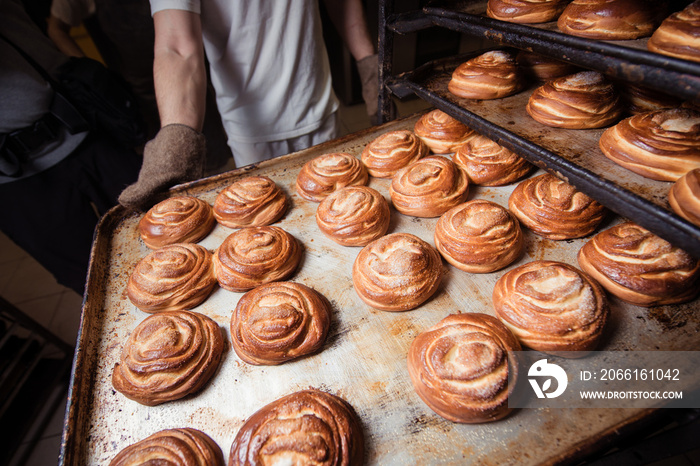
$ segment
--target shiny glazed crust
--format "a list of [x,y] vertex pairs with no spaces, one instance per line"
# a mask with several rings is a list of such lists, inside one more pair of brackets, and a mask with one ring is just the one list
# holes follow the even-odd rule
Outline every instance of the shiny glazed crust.
[[673,108],[681,106],[683,102],[682,99],[660,92],[657,90],[642,86],[625,83],[619,87],[621,94],[621,98],[625,101],[627,112],[632,115]]
[[151,313],[194,308],[205,300],[211,294],[217,283],[212,262],[212,254],[203,246],[195,244],[184,243],[166,246],[151,252],[138,263],[130,276],[126,289],[127,295],[132,304],[145,312]]
[[274,226],[260,226],[258,227],[246,227],[231,234],[221,244],[214,255],[213,260],[215,275],[221,287],[233,292],[243,292],[265,283],[287,279],[294,273],[300,263],[302,252],[300,245],[293,236],[281,228]]
[[274,464],[355,465],[363,465],[364,453],[364,438],[360,422],[352,407],[341,398],[315,389],[296,392],[278,399],[263,407],[248,418],[238,432],[231,446],[228,466],[248,466]]
[[302,284],[290,282],[272,282],[257,287],[242,296],[233,312],[230,324],[232,346],[239,357],[247,363],[257,365],[275,365],[313,353],[320,349],[325,341],[329,328],[331,316],[328,301],[314,290]]
[[420,217],[437,217],[456,205],[465,201],[468,194],[469,182],[466,173],[456,164],[443,156],[430,156],[421,159],[398,171],[392,179],[390,186],[390,197],[395,208],[402,214]]
[[560,31],[566,34],[592,39],[619,40],[635,39],[651,35],[663,17],[665,10],[662,2],[658,2],[634,0],[573,0],[564,10],[558,18],[557,25]]
[[524,70],[525,74],[539,81],[544,82],[575,73],[579,69],[574,65],[547,56],[532,52],[521,50],[516,56],[516,60],[519,66]]
[[650,51],[666,55],[697,62],[700,61],[700,1],[695,1],[681,11],[672,14],[662,22],[660,26],[656,29],[647,43],[647,46]]
[[418,120],[414,126],[414,132],[431,150],[434,154],[442,154],[454,152],[455,148],[462,144],[472,137],[476,134],[473,130],[444,112],[436,109],[425,114]]
[[530,24],[542,23],[555,20],[561,13],[567,5],[566,0],[489,0],[487,4],[487,16],[496,19],[513,23]]
[[700,226],[700,169],[696,169],[689,172],[678,180],[670,189],[668,199],[671,207],[675,213],[696,225]]
[[522,224],[540,236],[553,240],[562,240],[583,237],[593,232],[602,221],[607,211],[604,206],[578,190],[574,187],[550,174],[543,174],[523,181],[517,185],[509,198],[509,208]]
[[219,193],[214,203],[213,212],[216,219],[220,224],[230,228],[239,228],[247,226],[256,226],[269,225],[280,219],[286,211],[288,206],[287,198],[283,191],[270,178],[262,176],[249,176],[237,180]]
[[409,130],[399,130],[385,133],[376,138],[365,147],[361,155],[361,159],[371,176],[379,178],[391,178],[398,170],[419,159],[429,154],[429,147],[418,136]]
[[503,186],[516,181],[526,175],[532,170],[533,166],[521,157],[490,139],[481,135],[476,135],[458,148],[451,159],[465,171],[471,183],[484,186]]
[[128,446],[119,452],[108,465],[113,466],[138,466],[148,464],[179,464],[195,466],[225,466],[222,450],[207,434],[192,428],[176,428],[159,431],[144,439]]
[[597,234],[579,250],[578,261],[581,268],[595,279],[609,292],[621,299],[636,305],[645,307],[686,302],[696,297],[700,291],[700,261],[694,259],[687,253],[632,222],[625,222]]
[[406,233],[394,233],[382,237],[374,241],[361,250],[353,264],[353,285],[360,298],[367,304],[376,309],[387,311],[404,311],[416,308],[426,301],[437,291],[442,277],[443,269],[439,253],[428,243],[413,235]]
[[609,306],[602,287],[590,277],[577,269],[565,263],[550,261],[533,261],[508,271],[496,282],[493,293],[494,308],[496,315],[513,333],[519,340],[522,345],[535,350],[566,357],[581,357],[596,348],[602,336],[609,314]]
[[221,330],[216,322],[204,315],[189,311],[168,311],[149,316],[135,328],[124,345],[119,363],[115,364],[112,380],[113,387],[127,397],[143,405],[152,406],[184,397],[201,389],[217,370],[224,348],[224,339]]
[[177,196],[162,201],[151,208],[140,220],[138,226],[139,234],[146,245],[153,250],[164,246],[177,243],[195,243],[206,237],[211,231],[216,223],[211,206],[206,202],[200,199],[188,196]]
[[310,201],[319,202],[336,190],[346,186],[361,185],[367,185],[369,178],[368,171],[359,159],[347,153],[328,153],[315,158],[304,164],[296,179],[296,190],[299,195]]
[[488,273],[504,268],[519,257],[523,248],[523,236],[518,220],[508,210],[493,202],[487,200],[475,199],[452,208],[440,217],[435,227],[434,240],[437,249],[448,262],[461,270],[472,273]]
[[677,108],[636,115],[626,119],[605,131],[599,139],[599,146],[604,155],[616,163],[642,176],[652,179],[664,181],[675,181],[689,171],[700,167],[700,112],[685,108]]
[[343,188],[331,194],[319,204],[316,213],[316,222],[322,233],[337,243],[344,246],[364,246],[385,234],[389,227],[391,214],[388,202],[379,192],[366,186],[354,186]]
[[517,380],[518,363],[513,352],[521,349],[517,339],[498,319],[489,315],[477,313],[451,314],[431,328],[419,334],[412,343],[408,352],[408,371],[416,393],[431,409],[444,418],[457,423],[480,423],[498,420],[509,414],[508,399],[511,392],[508,386],[508,373],[513,370],[512,381]]
[[501,98],[514,94],[522,89],[524,82],[514,58],[510,53],[496,50],[488,52],[471,59],[457,67],[454,71],[448,85],[448,91],[460,98],[487,100]]

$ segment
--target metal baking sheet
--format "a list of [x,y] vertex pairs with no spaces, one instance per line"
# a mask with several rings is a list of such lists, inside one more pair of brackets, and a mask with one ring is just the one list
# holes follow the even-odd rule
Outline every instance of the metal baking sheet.
[[[360,249],[339,246],[321,234],[315,222],[316,203],[303,200],[293,190],[297,173],[305,162],[324,153],[343,151],[359,156],[364,146],[385,131],[414,127],[416,115],[280,158],[173,188],[172,195],[186,193],[213,203],[217,193],[238,178],[251,174],[270,176],[291,198],[291,210],[276,224],[293,234],[304,245],[304,260],[292,280],[309,285],[327,297],[332,304],[333,317],[330,334],[322,351],[308,358],[271,367],[245,365],[230,348],[224,355],[220,368],[206,388],[194,396],[149,408],[127,399],[112,388],[110,373],[131,330],[148,316],[131,304],[124,293],[128,277],[136,263],[149,252],[137,234],[139,215],[127,214],[120,206],[110,211],[99,225],[95,239],[68,402],[60,461],[65,465],[107,464],[122,448],[164,428],[193,427],[210,434],[227,456],[231,443],[244,420],[262,406],[293,391],[314,387],[340,395],[354,407],[361,419],[366,439],[366,464],[541,464],[569,460],[615,437],[622,430],[648,418],[654,411],[643,409],[523,409],[496,423],[472,425],[453,424],[432,412],[415,393],[406,370],[406,352],[414,337],[452,312],[493,312],[491,300],[493,285],[506,270],[534,259],[550,259],[576,264],[575,254],[585,240],[552,242],[525,231],[526,251],[520,260],[504,270],[488,274],[468,274],[444,263],[445,276],[435,296],[416,310],[399,313],[372,310],[355,294],[351,279],[352,263]],[[695,350],[700,346],[697,336],[700,324],[697,302],[646,310],[611,299],[612,318],[600,350]],[[218,289],[195,310],[216,320],[229,338],[229,318],[241,294]],[[392,208],[391,232],[410,232],[433,244],[434,219],[422,219],[401,215]],[[469,199],[486,198],[505,206],[513,185],[499,188],[470,187]],[[233,230],[219,225],[200,244],[214,250]],[[388,197],[389,180],[371,178],[370,185]],[[620,220],[611,214],[601,229]]]

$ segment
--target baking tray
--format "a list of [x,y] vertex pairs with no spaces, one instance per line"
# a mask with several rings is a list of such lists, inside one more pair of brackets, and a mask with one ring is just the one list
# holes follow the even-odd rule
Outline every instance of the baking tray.
[[[322,236],[315,223],[316,203],[303,200],[293,190],[297,174],[305,162],[324,153],[343,151],[359,156],[364,146],[385,131],[413,128],[417,114],[306,150],[174,188],[170,193],[192,195],[213,203],[217,193],[238,178],[251,174],[270,176],[291,199],[291,210],[276,224],[293,234],[304,246],[303,262],[292,280],[309,285],[327,297],[332,305],[333,319],[327,342],[319,354],[273,367],[246,365],[230,349],[225,353],[220,368],[206,388],[194,396],[153,407],[145,407],[124,397],[111,387],[111,372],[130,331],[148,315],[135,308],[125,296],[126,282],[135,264],[149,252],[137,234],[138,217],[116,206],[102,219],[96,232],[70,388],[60,462],[67,465],[106,464],[122,448],[162,429],[188,426],[207,432],[228,456],[231,443],[244,420],[262,406],[293,391],[314,387],[339,395],[353,406],[361,419],[366,439],[366,464],[541,464],[571,460],[616,438],[622,430],[633,427],[658,411],[643,409],[521,409],[499,422],[475,425],[454,424],[433,413],[415,394],[406,369],[406,352],[414,337],[452,312],[492,312],[491,293],[497,278],[513,267],[532,260],[549,259],[576,264],[576,253],[585,240],[549,241],[525,231],[525,253],[519,261],[504,270],[488,274],[468,274],[444,263],[445,274],[436,295],[416,310],[399,313],[372,310],[355,294],[351,279],[352,263],[360,249],[343,247]],[[697,337],[700,321],[697,302],[648,310],[611,299],[612,318],[600,350],[696,350],[700,344]],[[218,289],[195,310],[215,319],[229,338],[229,318],[241,294]],[[401,215],[393,209],[389,232],[410,232],[433,244],[433,228],[438,219],[422,219]],[[469,198],[486,198],[505,206],[513,186],[490,188],[471,186]],[[219,225],[199,244],[215,249],[233,230]],[[370,185],[388,197],[389,180],[371,178]],[[606,228],[621,219],[611,215],[600,228]]]

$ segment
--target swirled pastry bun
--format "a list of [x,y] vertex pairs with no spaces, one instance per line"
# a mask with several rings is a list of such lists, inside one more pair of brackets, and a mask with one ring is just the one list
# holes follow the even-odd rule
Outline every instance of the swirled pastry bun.
[[551,57],[532,52],[521,50],[516,54],[516,61],[521,69],[523,70],[524,74],[535,80],[544,82],[568,75],[573,74],[579,70],[579,68],[569,63],[555,59]]
[[522,224],[538,235],[553,240],[562,240],[583,237],[593,232],[602,221],[607,211],[604,206],[569,184],[549,174],[544,174],[525,180],[518,184],[509,197],[509,208]]
[[[517,379],[518,362],[513,352],[521,350],[518,340],[498,319],[487,314],[475,313],[451,314],[416,337],[409,348],[407,362],[409,374],[416,393],[436,413],[449,421],[461,423],[480,423],[499,420],[509,414],[508,400]],[[509,386],[509,371],[513,383]]]
[[682,10],[674,13],[667,17],[653,33],[651,37],[647,43],[647,47],[650,51],[669,56],[697,62],[700,61],[700,1],[694,1]]
[[625,222],[603,231],[591,238],[579,251],[578,260],[581,269],[593,277],[609,292],[621,299],[635,305],[647,307],[686,302],[695,298],[700,291],[700,262],[681,249],[674,246],[635,223]]
[[566,357],[582,357],[596,348],[602,336],[609,314],[609,306],[602,287],[586,274],[565,263],[552,261],[533,261],[510,270],[497,281],[493,293],[493,302],[496,315],[513,333],[519,340],[522,345],[535,350]]
[[128,398],[146,406],[154,406],[162,403],[179,399],[198,391],[209,381],[218,368],[224,348],[224,337],[218,324],[210,318],[201,314],[189,311],[167,311],[149,316],[134,329],[123,347],[120,360],[114,367],[112,378],[113,387]]
[[458,147],[452,158],[453,161],[465,171],[471,183],[484,186],[503,186],[514,182],[528,174],[534,168],[531,164],[515,153],[482,135],[476,135],[464,144]]
[[689,171],[700,167],[700,112],[685,107],[636,115],[626,119],[606,130],[599,139],[599,146],[604,155],[619,165],[647,178],[664,181],[675,181]]
[[625,84],[618,87],[626,107],[627,113],[633,115],[655,111],[674,108],[681,106],[684,102],[680,99],[647,87],[628,83],[623,83]]
[[388,202],[378,191],[366,186],[353,186],[343,188],[334,192],[320,203],[316,212],[316,222],[322,233],[337,243],[344,246],[364,246],[385,234],[389,227],[391,214]]
[[216,223],[211,206],[206,202],[198,198],[187,196],[179,196],[166,199],[153,206],[140,220],[138,226],[139,234],[146,245],[153,250],[164,246],[177,243],[195,243],[206,237],[214,227]]
[[528,24],[533,24],[549,22],[557,19],[567,5],[567,0],[489,0],[487,4],[487,16],[503,21],[515,23]]
[[315,158],[304,164],[296,179],[296,190],[300,196],[310,201],[319,202],[336,190],[346,186],[366,185],[370,179],[367,170],[359,159],[347,153],[328,153]]
[[437,109],[429,112],[420,117],[414,126],[414,132],[430,149],[434,154],[442,154],[454,152],[455,148],[462,144],[475,135],[474,131],[459,121],[442,111]]
[[301,260],[302,252],[301,247],[296,239],[289,233],[281,228],[274,226],[260,226],[256,227],[247,227],[234,232],[225,239],[214,254],[213,260],[215,275],[221,287],[233,292],[244,292],[266,283],[288,279],[295,272]]
[[395,208],[402,214],[420,217],[436,217],[441,215],[452,207],[465,201],[467,197],[469,184],[466,173],[456,164],[447,158],[440,156],[429,156],[419,160],[398,171],[392,179],[390,186],[390,197]]
[[461,64],[454,71],[448,84],[448,91],[454,95],[461,98],[485,100],[495,99],[513,95],[522,89],[524,85],[523,78],[513,55],[505,51],[497,50],[484,53]]
[[601,73],[593,71],[584,71],[571,75],[562,77],[546,83],[533,91],[526,106],[526,110],[531,117],[546,126],[569,129],[588,129],[604,127],[618,120],[622,113],[623,108],[620,98],[613,85]]
[[636,39],[649,36],[659,24],[665,13],[665,4],[660,2],[633,0],[572,0],[558,18],[557,25],[560,31],[566,34],[592,39],[609,40],[623,40]]
[[325,341],[329,329],[331,316],[329,304],[326,299],[313,289],[299,283],[287,282],[274,282],[261,285],[246,293],[241,297],[232,315],[230,325],[232,345],[238,356],[247,363],[257,365],[275,365],[313,353],[320,349]]
[[418,136],[409,130],[398,130],[385,133],[376,138],[365,147],[361,155],[361,159],[371,176],[379,178],[390,178],[400,169],[429,154],[429,148]]
[[211,294],[217,283],[212,262],[212,255],[205,247],[195,244],[183,243],[166,246],[153,251],[139,261],[129,278],[126,289],[127,297],[138,308],[145,312],[151,313],[185,309],[191,309],[202,303]]
[[280,219],[288,209],[288,201],[284,192],[270,178],[263,176],[248,176],[237,180],[220,192],[215,201],[213,211],[215,218],[220,224],[230,228],[241,228],[247,226],[256,226],[269,225]]
[[208,435],[196,429],[190,428],[175,428],[159,431],[144,439],[128,446],[120,451],[108,465],[113,466],[133,466],[149,464],[178,464],[196,466],[225,466],[222,450]]
[[394,233],[379,238],[363,248],[354,261],[352,278],[354,287],[360,298],[367,304],[376,309],[387,311],[404,311],[416,308],[429,299],[438,289],[443,273],[443,269],[440,255],[430,244],[411,234],[405,233]]
[[475,199],[452,208],[440,217],[435,227],[434,238],[436,248],[449,263],[463,271],[473,273],[489,273],[503,268],[515,261],[521,254],[524,242],[522,232],[517,219],[508,210],[493,202],[482,199]]
[[694,169],[686,174],[674,183],[669,192],[668,198],[670,206],[675,213],[694,224],[700,226],[700,169]]
[[364,438],[361,425],[353,408],[344,400],[334,395],[313,389],[296,392],[276,400],[260,409],[247,419],[236,435],[231,447],[228,466],[235,466],[292,464],[297,465],[362,465],[364,456]]

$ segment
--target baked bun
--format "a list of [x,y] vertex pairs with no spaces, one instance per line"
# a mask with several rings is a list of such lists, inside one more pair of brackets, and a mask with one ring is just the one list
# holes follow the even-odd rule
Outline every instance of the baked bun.
[[139,233],[146,246],[152,249],[157,249],[161,247],[177,243],[195,243],[206,237],[214,227],[216,223],[211,206],[206,202],[198,198],[187,196],[179,196],[166,199],[153,206],[140,220],[138,226]]
[[270,178],[263,176],[248,176],[237,180],[219,193],[215,201],[213,210],[215,218],[220,224],[230,228],[240,228],[248,226],[256,226],[269,225],[280,219],[288,209],[288,201],[284,192]]
[[558,18],[557,25],[560,31],[567,34],[591,39],[612,40],[624,40],[635,39],[649,36],[659,24],[665,13],[665,2],[658,2],[634,0],[572,0]]
[[[509,414],[508,399],[517,380],[518,364],[514,351],[520,351],[521,347],[513,334],[496,318],[486,314],[476,313],[451,314],[416,337],[408,350],[408,371],[416,393],[436,413],[449,421],[461,423],[479,423],[498,420]],[[509,385],[509,371],[512,383]]]
[[455,148],[462,144],[475,135],[474,131],[459,121],[442,111],[436,109],[421,116],[414,126],[414,132],[430,149],[434,154],[442,154],[454,152]]
[[674,57],[697,62],[700,61],[700,1],[694,1],[682,10],[674,13],[667,17],[655,31],[647,43],[648,50],[661,54]]
[[625,104],[628,113],[633,115],[660,110],[675,108],[682,105],[683,101],[680,99],[650,88],[629,83],[625,83],[617,87]]
[[354,186],[343,188],[331,194],[319,204],[316,213],[316,222],[322,233],[337,243],[343,246],[364,246],[385,234],[389,228],[390,220],[390,210],[389,205],[385,198],[376,190],[366,186]]
[[189,311],[169,311],[147,316],[132,332],[123,348],[120,360],[114,367],[112,379],[113,388],[128,398],[146,406],[153,406],[166,402],[179,399],[200,390],[215,373],[219,365],[224,348],[224,338],[221,330],[217,323],[207,316]]
[[289,233],[281,228],[274,226],[260,226],[243,228],[229,235],[222,243],[214,255],[213,260],[215,275],[221,287],[233,292],[244,292],[266,283],[288,279],[295,272],[301,260],[302,250],[296,239]]
[[423,157],[429,155],[429,148],[419,137],[409,130],[398,130],[385,133],[376,138],[365,147],[361,155],[361,159],[371,176],[379,178],[391,178],[398,170]]
[[546,126],[569,129],[585,129],[600,128],[613,123],[621,116],[623,107],[620,98],[613,85],[601,73],[593,71],[585,71],[562,77],[546,83],[532,92],[525,109],[532,118]]
[[451,159],[465,171],[471,183],[484,186],[502,186],[514,182],[528,174],[534,168],[531,164],[521,157],[490,139],[481,135],[476,135],[458,148]]
[[509,198],[509,208],[522,224],[538,235],[553,240],[562,240],[583,237],[593,232],[602,221],[607,211],[604,206],[571,185],[547,173],[525,180],[516,186]]
[[207,434],[192,428],[175,428],[160,431],[136,443],[130,445],[120,451],[110,462],[108,466],[135,466],[151,464],[206,466],[224,466],[224,457],[221,449]]
[[228,465],[233,466],[292,464],[297,465],[359,465],[363,463],[364,455],[364,438],[360,422],[352,407],[344,400],[338,397],[315,389],[296,392],[278,399],[263,407],[248,418],[238,432],[232,443]]
[[463,271],[473,273],[489,273],[503,268],[515,261],[521,254],[523,247],[523,235],[518,220],[508,210],[493,202],[481,199],[475,199],[452,208],[440,217],[435,227],[434,240],[437,249],[448,262]]
[[366,185],[370,179],[367,170],[359,159],[347,153],[328,153],[315,158],[304,164],[296,179],[296,190],[299,195],[310,201],[319,202],[336,190],[346,186]]
[[495,99],[513,95],[522,89],[524,85],[523,79],[513,55],[505,51],[496,50],[484,53],[461,64],[454,71],[448,85],[448,91],[457,97],[482,100]]
[[572,74],[580,70],[578,67],[572,64],[552,58],[548,56],[532,52],[521,50],[516,54],[516,61],[524,74],[536,81],[546,82],[557,78]]
[[390,186],[390,197],[395,208],[402,214],[420,217],[436,217],[441,215],[452,207],[465,201],[468,194],[468,179],[465,172],[456,164],[447,158],[440,156],[429,156],[419,160],[398,171],[392,179]]
[[506,272],[496,283],[493,293],[494,308],[496,315],[513,333],[519,340],[522,345],[538,351],[570,358],[582,357],[596,348],[602,336],[609,314],[609,306],[602,287],[587,275],[574,267],[561,262],[539,260],[527,263]]
[[275,365],[313,353],[320,349],[324,343],[328,332],[331,316],[329,305],[326,299],[314,290],[302,284],[290,282],[274,282],[261,285],[246,293],[241,297],[232,315],[230,325],[232,345],[237,355],[245,362],[256,365]]
[[700,169],[694,169],[678,179],[670,189],[668,197],[669,203],[673,211],[678,215],[696,225],[700,226]]
[[626,119],[603,132],[599,140],[599,146],[604,155],[621,166],[647,178],[664,181],[675,181],[689,171],[700,167],[700,112],[685,108],[677,108],[636,115]]
[[411,234],[405,233],[394,233],[379,238],[363,248],[354,261],[352,276],[354,288],[361,299],[372,308],[387,311],[404,311],[416,308],[429,299],[437,290],[442,277],[443,269],[440,255],[430,244]]
[[215,287],[217,282],[212,263],[212,254],[202,245],[183,243],[163,247],[153,251],[139,261],[129,278],[126,289],[127,297],[138,308],[145,312],[151,313],[186,309],[191,309],[202,303],[211,293]]
[[700,262],[681,249],[632,222],[625,222],[599,233],[589,240],[579,251],[578,260],[580,267],[595,279],[609,292],[621,299],[635,305],[647,307],[686,302],[695,298],[700,291]]
[[543,23],[555,20],[562,12],[567,4],[567,0],[488,0],[486,13],[489,17],[503,21],[515,23],[528,24],[532,24]]

